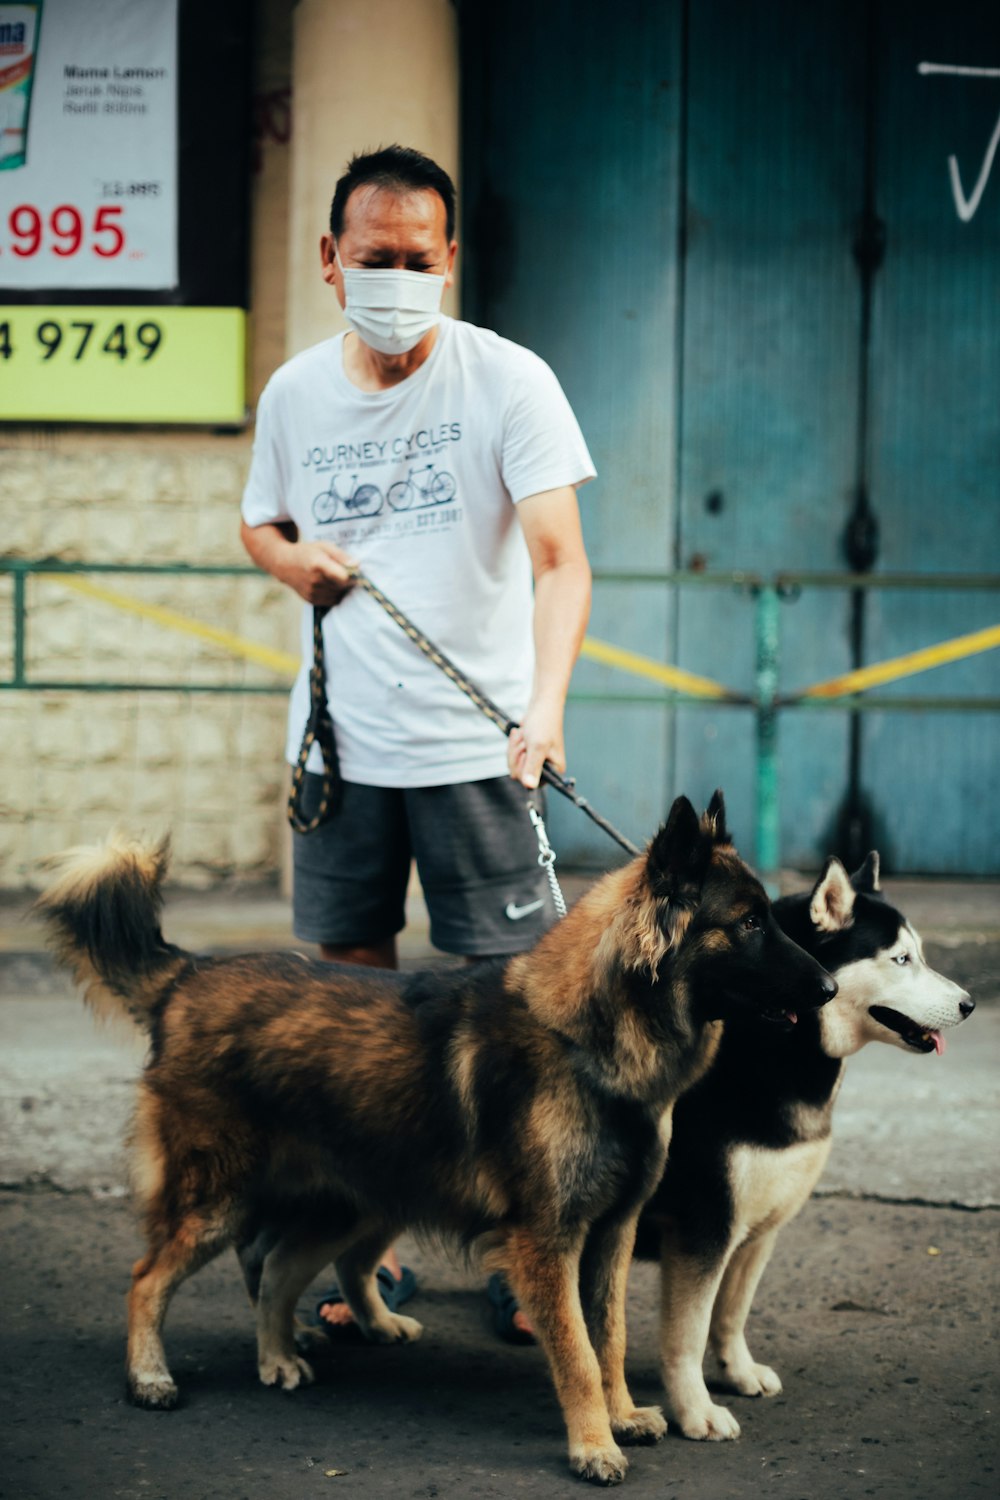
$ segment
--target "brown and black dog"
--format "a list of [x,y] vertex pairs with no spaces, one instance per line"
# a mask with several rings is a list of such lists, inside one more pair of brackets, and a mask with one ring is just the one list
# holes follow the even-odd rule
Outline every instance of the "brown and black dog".
[[165,1311],[176,1286],[230,1244],[237,1248],[257,1311],[259,1373],[264,1383],[293,1388],[313,1375],[294,1345],[294,1308],[307,1284],[330,1259],[361,1331],[378,1342],[416,1339],[421,1325],[384,1308],[373,1276],[382,1253],[405,1227],[458,1239],[506,1275],[545,1348],[568,1429],[570,1466],[601,1484],[621,1481],[628,1465],[615,1440],[656,1441],[666,1429],[659,1408],[635,1408],[624,1379],[624,1295],[638,1212],[662,1173],[674,1100],[709,1066],[724,1016],[743,1006],[770,1017],[823,1004],[836,989],[822,967],[779,932],[763,888],[730,845],[719,793],[701,820],[682,797],[644,854],[600,882],[526,955],[441,974],[401,975],[280,955],[198,958],[163,941],[158,924],[167,845],[147,846],[120,838],[63,856],[60,875],[40,903],[63,959],[73,967],[95,1008],[127,1013],[151,1035],[150,1059],[141,1083],[133,1135],[136,1185],[149,1251],[134,1269],[129,1305],[127,1379],[134,1402],[168,1408],[178,1399],[160,1340]]

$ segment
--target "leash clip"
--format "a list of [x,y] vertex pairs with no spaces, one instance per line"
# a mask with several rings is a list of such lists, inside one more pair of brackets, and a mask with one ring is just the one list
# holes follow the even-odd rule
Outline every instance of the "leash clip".
[[539,846],[538,864],[544,868],[554,865],[556,857],[555,853],[548,840],[544,822],[533,801],[529,801],[527,805],[528,814],[536,833]]
[[565,917],[567,910],[565,900],[557,879],[554,868],[556,857],[555,852],[548,840],[543,818],[533,800],[529,800],[527,804],[528,814],[535,831],[539,848],[537,862],[544,871],[548,880],[557,915],[561,918]]

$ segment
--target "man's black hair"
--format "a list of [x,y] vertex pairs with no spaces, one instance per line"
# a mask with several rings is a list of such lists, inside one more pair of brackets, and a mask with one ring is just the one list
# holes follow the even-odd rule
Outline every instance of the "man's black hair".
[[352,192],[359,187],[367,185],[398,193],[426,190],[437,192],[444,202],[446,213],[446,233],[449,243],[454,236],[455,218],[455,187],[449,175],[431,159],[417,150],[394,144],[369,153],[355,155],[348,163],[345,173],[337,182],[330,212],[330,233],[338,240],[342,232],[347,201]]

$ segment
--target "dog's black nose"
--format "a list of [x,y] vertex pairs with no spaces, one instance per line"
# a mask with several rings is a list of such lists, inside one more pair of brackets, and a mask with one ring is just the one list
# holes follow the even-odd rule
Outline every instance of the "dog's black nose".
[[963,1019],[969,1016],[975,1010],[975,1003],[973,999],[967,995],[959,1002],[959,1008],[962,1015]]
[[820,983],[820,989],[826,1001],[832,999],[837,993],[839,987],[836,981],[828,974],[823,973]]

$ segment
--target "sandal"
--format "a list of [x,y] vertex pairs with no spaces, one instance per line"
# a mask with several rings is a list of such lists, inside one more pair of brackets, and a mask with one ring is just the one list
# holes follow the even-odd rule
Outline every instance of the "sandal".
[[[417,1288],[416,1276],[409,1267],[403,1266],[398,1280],[388,1267],[380,1265],[375,1274],[381,1298],[389,1311],[394,1312],[403,1304],[415,1295]],[[317,1302],[315,1308],[315,1317],[320,1330],[334,1337],[348,1329],[356,1329],[357,1325],[353,1321],[347,1324],[333,1324],[322,1316],[322,1311],[325,1307],[345,1302],[344,1296],[337,1283],[333,1283],[327,1291]]]
[[514,1322],[515,1315],[519,1309],[519,1303],[501,1274],[495,1273],[488,1278],[487,1294],[494,1311],[493,1316],[494,1330],[498,1337],[509,1343],[517,1345],[535,1344],[537,1341],[534,1334],[520,1328]]

